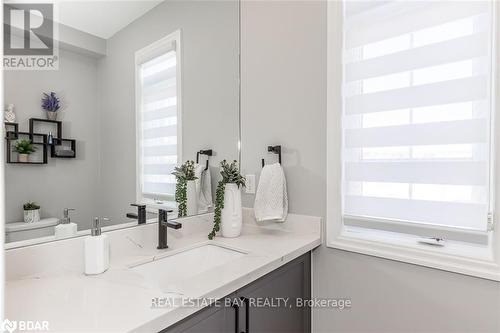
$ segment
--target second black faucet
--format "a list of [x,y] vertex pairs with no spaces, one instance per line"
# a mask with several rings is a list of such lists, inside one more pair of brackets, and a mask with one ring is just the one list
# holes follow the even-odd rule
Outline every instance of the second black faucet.
[[169,227],[174,229],[178,229],[182,227],[181,223],[174,221],[168,221],[168,213],[173,212],[173,210],[169,210],[159,209],[158,216],[158,244],[157,249],[164,249],[168,248],[167,239],[167,230]]

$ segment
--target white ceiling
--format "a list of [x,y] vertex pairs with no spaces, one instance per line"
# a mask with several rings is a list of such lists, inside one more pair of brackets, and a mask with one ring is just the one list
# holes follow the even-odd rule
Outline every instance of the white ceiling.
[[55,20],[63,24],[88,33],[104,39],[109,38],[129,24],[163,1],[163,0],[124,1],[123,0],[79,1],[57,0],[55,2],[58,7],[58,14]]

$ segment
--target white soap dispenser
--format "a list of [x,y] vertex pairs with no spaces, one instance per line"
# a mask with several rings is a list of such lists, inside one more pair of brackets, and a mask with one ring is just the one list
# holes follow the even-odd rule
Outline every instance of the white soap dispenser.
[[63,213],[63,217],[60,221],[60,222],[55,228],[55,235],[56,239],[70,237],[76,235],[77,231],[77,224],[70,221],[69,212],[70,211],[74,211],[75,209],[68,208],[64,208]]
[[[98,217],[94,217],[92,222],[91,235],[86,238],[84,242],[85,250],[85,274],[90,275],[100,274],[106,271],[109,267],[109,242],[108,235],[101,233],[100,219]],[[104,221],[110,221],[106,218],[103,218]]]

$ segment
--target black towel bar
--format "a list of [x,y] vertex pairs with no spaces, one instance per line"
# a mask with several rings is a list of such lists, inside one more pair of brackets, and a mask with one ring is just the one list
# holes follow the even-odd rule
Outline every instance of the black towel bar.
[[208,170],[209,164],[209,157],[213,155],[213,151],[212,149],[209,149],[205,150],[201,150],[197,152],[196,157],[196,163],[199,163],[199,155],[206,155],[207,157],[205,170]]
[[[268,146],[267,149],[268,152],[271,152],[278,155],[278,160],[281,166],[281,145],[277,145],[275,146]],[[265,165],[265,159],[261,159],[262,165],[263,168]]]

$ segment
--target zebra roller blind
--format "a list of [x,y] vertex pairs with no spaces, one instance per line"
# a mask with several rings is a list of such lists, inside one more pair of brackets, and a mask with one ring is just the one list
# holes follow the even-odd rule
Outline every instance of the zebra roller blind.
[[140,99],[138,120],[139,124],[138,132],[140,136],[139,140],[140,158],[140,184],[143,198],[171,198],[175,192],[175,177],[171,174],[178,161],[178,117],[177,94],[177,69],[175,43],[173,43],[174,48],[139,64],[138,71],[140,90],[138,95]]
[[488,1],[453,2],[447,1],[397,1],[372,2],[346,1],[344,5],[343,146],[343,216],[381,219],[486,231],[490,197],[490,169],[492,90],[492,3]]

